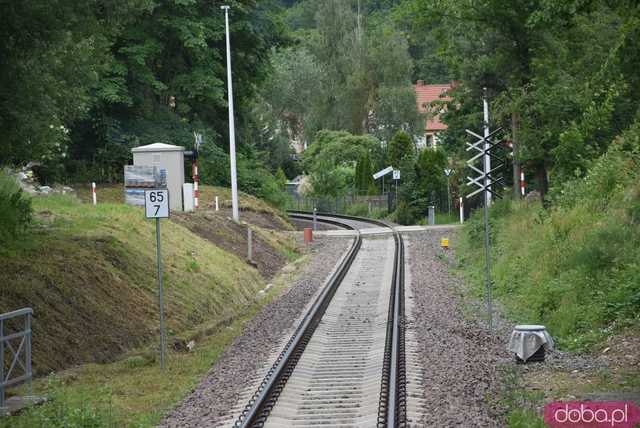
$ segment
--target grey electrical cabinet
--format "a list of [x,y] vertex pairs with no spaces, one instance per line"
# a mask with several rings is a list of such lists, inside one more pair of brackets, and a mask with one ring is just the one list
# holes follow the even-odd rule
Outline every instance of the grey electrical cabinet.
[[162,143],[155,143],[150,145],[140,146],[132,149],[133,157],[133,164],[136,166],[145,166],[156,167],[162,176],[166,173],[166,181],[169,192],[170,206],[171,210],[182,211],[183,207],[184,163],[185,148],[180,146],[171,145]]

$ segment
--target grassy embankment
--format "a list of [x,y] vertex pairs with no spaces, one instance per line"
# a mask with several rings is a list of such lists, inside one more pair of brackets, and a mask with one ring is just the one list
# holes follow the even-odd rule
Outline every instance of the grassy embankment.
[[[55,370],[57,375],[36,381],[35,390],[54,398],[50,403],[7,420],[0,419],[0,426],[147,426],[157,423],[163,411],[185,394],[206,371],[224,348],[241,330],[243,324],[274,292],[259,297],[258,291],[266,285],[266,279],[242,258],[241,252],[225,251],[208,239],[192,232],[178,221],[162,221],[162,245],[164,265],[166,312],[170,349],[167,373],[160,373],[157,360],[158,313],[154,222],[143,218],[142,209],[121,204],[122,188],[100,189],[98,207],[83,202],[88,196],[86,191],[79,191],[79,199],[67,195],[33,198],[36,223],[23,239],[0,251],[1,276],[0,313],[27,305],[34,308],[33,364],[40,376]],[[272,253],[281,253],[285,261],[295,256],[294,245],[275,230],[255,227]],[[261,221],[268,223],[274,218],[286,225],[277,212],[258,200],[242,194],[241,201],[248,218],[268,213]],[[222,189],[204,188],[204,201],[212,194],[223,194]],[[188,353],[183,345],[194,338],[196,349]],[[203,218],[204,210],[193,217],[192,224]],[[229,228],[228,233],[240,233],[245,231]]]
[[[587,175],[553,191],[551,208],[543,208],[539,202],[497,202],[491,210],[493,278],[495,282],[494,293],[508,317],[516,323],[545,324],[561,349],[595,352],[607,357],[618,353],[620,358],[612,358],[611,368],[579,376],[575,373],[553,372],[546,378],[548,385],[538,385],[536,397],[541,400],[540,392],[545,388],[552,392],[545,399],[576,397],[595,391],[621,390],[638,392],[640,388],[640,371],[637,365],[637,334],[640,329],[640,199],[640,143],[639,132],[629,132],[614,143],[607,154],[593,163]],[[484,272],[482,211],[478,210],[462,231],[459,251],[461,268],[480,297],[484,291]],[[539,417],[529,424],[523,422],[536,414],[516,408],[511,416],[511,426],[542,426]],[[525,402],[527,397],[521,395],[517,402]]]

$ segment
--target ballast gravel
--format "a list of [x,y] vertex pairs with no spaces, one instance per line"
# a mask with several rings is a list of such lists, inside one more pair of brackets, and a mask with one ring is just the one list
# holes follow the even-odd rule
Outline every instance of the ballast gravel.
[[292,284],[261,309],[258,315],[246,324],[243,332],[223,353],[197,387],[181,402],[163,418],[159,427],[195,427],[214,426],[218,422],[229,418],[231,409],[236,403],[241,394],[251,383],[254,373],[262,368],[274,350],[274,345],[280,343],[291,331],[306,306],[318,291],[341,258],[351,245],[352,239],[323,237],[314,239],[309,250],[310,256],[308,261],[296,276]]
[[499,323],[493,334],[489,333],[486,322],[470,315],[462,294],[464,284],[461,278],[451,272],[454,263],[451,251],[440,248],[440,239],[444,237],[454,238],[454,231],[433,231],[414,233],[405,235],[410,273],[416,338],[424,370],[423,389],[424,416],[419,426],[430,427],[497,427],[505,425],[490,401],[497,399],[500,391],[500,377],[499,366],[513,358],[506,350],[504,339],[510,327]]

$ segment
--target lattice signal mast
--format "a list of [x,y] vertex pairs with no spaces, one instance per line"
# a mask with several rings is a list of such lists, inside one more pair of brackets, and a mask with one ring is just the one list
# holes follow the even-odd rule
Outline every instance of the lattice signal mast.
[[[467,176],[467,184],[477,188],[465,197],[470,198],[482,192],[484,197],[483,209],[484,213],[485,237],[485,265],[486,287],[486,301],[489,327],[491,331],[493,322],[491,265],[490,252],[489,213],[488,209],[491,204],[493,196],[499,197],[502,189],[503,178],[500,173],[506,165],[506,153],[502,138],[498,138],[502,128],[495,129],[492,133],[489,128],[489,107],[486,94],[486,88],[484,88],[483,103],[484,118],[483,135],[479,134],[467,129],[466,133],[478,139],[473,143],[467,143],[467,151],[473,151],[477,153],[467,161],[467,166],[474,172],[479,174],[475,177]],[[492,169],[492,160],[496,161]]]

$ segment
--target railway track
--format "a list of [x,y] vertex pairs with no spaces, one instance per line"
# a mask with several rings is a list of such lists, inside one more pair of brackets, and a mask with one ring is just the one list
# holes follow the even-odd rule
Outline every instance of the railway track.
[[[404,244],[401,235],[384,222],[348,216],[319,214],[316,221],[354,230],[371,225],[391,228],[390,235],[364,239],[357,233],[348,252],[312,305],[235,422],[234,427],[348,426],[379,427],[402,427],[407,425],[407,386],[405,335]],[[290,212],[291,218],[311,220],[310,213]]]

